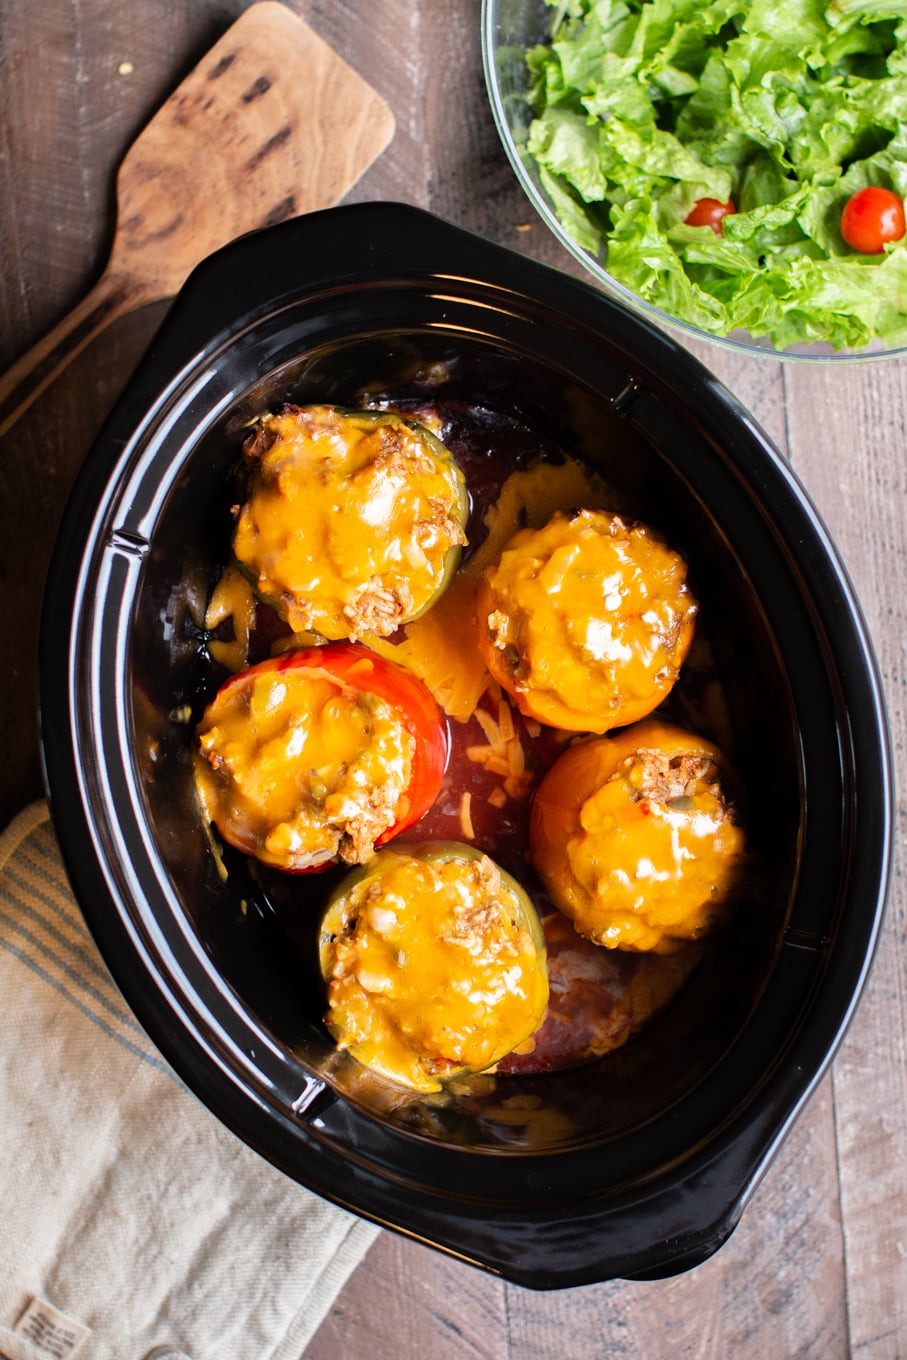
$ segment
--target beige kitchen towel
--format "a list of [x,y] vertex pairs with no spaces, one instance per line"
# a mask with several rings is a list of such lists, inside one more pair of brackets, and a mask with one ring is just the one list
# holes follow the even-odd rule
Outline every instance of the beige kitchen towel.
[[45,803],[28,807],[0,837],[0,1360],[32,1360],[298,1360],[335,1297],[379,1231],[286,1179],[228,1132],[184,1086],[158,1054],[117,992],[87,932],[65,876]]

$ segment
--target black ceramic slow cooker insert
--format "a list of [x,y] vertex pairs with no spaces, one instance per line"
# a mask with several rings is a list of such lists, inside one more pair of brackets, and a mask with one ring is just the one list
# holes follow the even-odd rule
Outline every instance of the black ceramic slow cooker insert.
[[[826,1068],[856,1005],[875,947],[887,886],[891,801],[886,725],[877,674],[858,606],[836,553],[802,487],[751,417],[702,366],[670,338],[591,288],[407,206],[371,203],[310,215],[237,241],[194,272],[91,451],[66,510],[49,577],[42,625],[40,703],[46,777],[62,851],[82,910],[119,987],[163,1055],[215,1114],[287,1175],[347,1208],[531,1287],[552,1288],[621,1277],[663,1277],[701,1262],[727,1238],[779,1142]],[[322,1025],[316,977],[281,895],[266,893],[234,863],[224,878],[196,808],[187,747],[208,684],[197,621],[226,544],[231,477],[248,420],[284,401],[349,403],[372,384],[400,400],[433,382],[436,392],[512,416],[596,469],[684,552],[716,649],[759,868],[759,889],[661,1019],[616,1053],[574,1069],[510,1078],[505,1097],[533,1117],[502,1119],[500,1083],[462,1084],[442,1098],[408,1096],[337,1056]],[[293,912],[318,911],[317,875],[293,881]]]

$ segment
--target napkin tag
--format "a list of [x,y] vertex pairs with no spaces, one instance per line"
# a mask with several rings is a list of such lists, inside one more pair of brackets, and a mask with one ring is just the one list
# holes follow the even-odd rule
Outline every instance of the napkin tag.
[[44,1300],[35,1296],[17,1322],[15,1331],[27,1337],[39,1351],[56,1360],[73,1360],[91,1333],[91,1328],[56,1308]]

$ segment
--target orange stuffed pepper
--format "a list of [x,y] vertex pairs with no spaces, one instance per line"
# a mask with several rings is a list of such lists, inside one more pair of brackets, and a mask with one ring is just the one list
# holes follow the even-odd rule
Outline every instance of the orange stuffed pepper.
[[533,863],[556,905],[570,918],[581,934],[604,947],[669,953],[704,935],[725,913],[740,876],[745,854],[745,835],[723,785],[727,770],[723,755],[711,742],[680,728],[651,719],[615,735],[578,743],[556,761],[538,788],[531,813],[530,846]]

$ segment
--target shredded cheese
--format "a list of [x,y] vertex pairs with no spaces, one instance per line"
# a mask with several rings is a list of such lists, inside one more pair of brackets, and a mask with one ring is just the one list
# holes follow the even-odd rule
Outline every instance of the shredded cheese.
[[460,804],[460,825],[462,834],[465,840],[472,841],[475,837],[475,833],[473,823],[471,817],[471,802],[472,794],[467,791],[463,793]]
[[475,709],[475,717],[481,727],[489,745],[499,750],[504,744],[503,734],[499,725],[482,707]]
[[488,745],[471,745],[466,748],[466,754],[469,759],[480,764],[486,764],[496,753],[496,748]]
[[[473,715],[487,740],[487,744],[474,744],[466,748],[467,758],[486,767],[489,772],[503,777],[505,782],[494,791],[499,795],[496,800],[489,799],[494,806],[501,807],[510,798],[520,798],[528,795],[532,785],[532,775],[527,771],[525,749],[520,739],[511,708],[497,685],[493,684],[489,696],[497,700],[498,720],[481,707],[477,707]],[[542,729],[536,723],[537,735]]]

